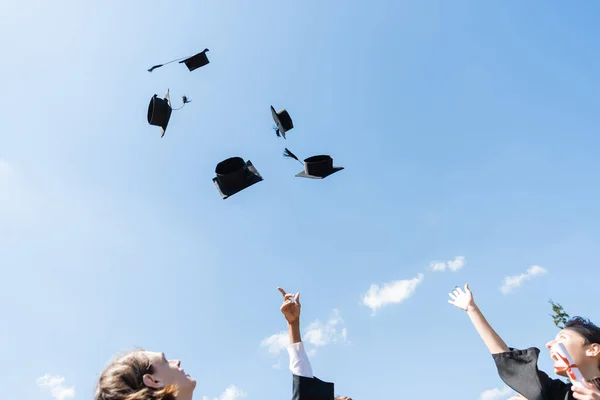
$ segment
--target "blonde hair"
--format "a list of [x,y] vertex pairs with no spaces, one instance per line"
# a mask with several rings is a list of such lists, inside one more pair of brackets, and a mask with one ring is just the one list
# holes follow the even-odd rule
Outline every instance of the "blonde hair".
[[143,378],[145,374],[150,374],[154,373],[154,368],[151,361],[146,355],[143,349],[129,352],[117,358],[102,372],[97,385],[95,393],[95,400],[175,400],[177,392],[175,386],[171,385],[161,389],[154,389],[147,386],[143,383]]

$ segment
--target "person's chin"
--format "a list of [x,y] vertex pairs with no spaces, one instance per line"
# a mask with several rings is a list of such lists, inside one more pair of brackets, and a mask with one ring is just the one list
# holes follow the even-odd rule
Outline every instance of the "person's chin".
[[554,372],[558,375],[563,377],[567,377],[568,376],[566,372],[567,371],[559,370],[558,370],[555,366],[554,368]]

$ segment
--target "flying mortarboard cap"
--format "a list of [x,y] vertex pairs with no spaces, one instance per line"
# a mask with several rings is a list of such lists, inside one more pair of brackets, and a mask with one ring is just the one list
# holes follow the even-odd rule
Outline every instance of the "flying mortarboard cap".
[[161,127],[161,137],[165,136],[165,132],[171,116],[172,110],[170,103],[169,89],[167,90],[164,99],[159,98],[155,93],[151,99],[148,108],[147,118],[150,125],[157,126]]
[[201,52],[178,63],[185,63],[185,64],[189,70],[190,71],[194,71],[196,69],[206,65],[210,63],[207,57],[206,53],[210,49],[206,49]]
[[155,69],[179,60],[179,64],[184,63],[190,71],[194,71],[194,70],[206,65],[210,62],[209,61],[206,54],[209,50],[208,47],[201,52],[193,56],[172,60],[168,62],[161,64],[156,65],[147,70],[151,72]]
[[276,133],[278,137],[281,135],[286,139],[285,133],[294,128],[293,123],[291,118],[287,110],[283,109],[277,112],[272,105],[270,107],[273,119],[277,126]]
[[334,167],[332,157],[328,155],[318,155],[306,158],[303,164],[296,155],[292,153],[289,149],[285,148],[283,155],[286,157],[294,159],[304,165],[304,170],[296,175],[296,177],[302,177],[316,179],[322,179],[334,173],[344,169],[344,167]]
[[324,178],[343,169],[345,167],[333,166],[333,158],[328,155],[317,155],[308,158],[304,160],[304,170],[296,175],[296,177],[300,177],[316,179],[322,179]]
[[216,176],[213,181],[224,200],[231,196],[250,186],[263,180],[261,176],[249,159],[246,163],[241,157],[231,157],[218,163],[215,169]]

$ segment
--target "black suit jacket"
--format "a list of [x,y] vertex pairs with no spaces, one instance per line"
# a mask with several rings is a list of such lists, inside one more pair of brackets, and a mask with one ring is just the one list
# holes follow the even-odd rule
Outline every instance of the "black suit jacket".
[[325,382],[315,377],[311,378],[293,375],[293,391],[292,400],[334,400],[334,383],[330,382]]

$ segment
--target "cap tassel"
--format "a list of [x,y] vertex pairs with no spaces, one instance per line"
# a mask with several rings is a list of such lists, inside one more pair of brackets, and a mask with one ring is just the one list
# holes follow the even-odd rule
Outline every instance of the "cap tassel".
[[187,104],[191,102],[188,97],[184,95],[183,97],[182,95],[182,106],[178,108],[174,109],[171,110],[175,111],[180,110]]
[[147,70],[149,72],[151,72],[155,69],[171,63],[183,60],[189,57],[184,57],[182,58],[176,59],[165,63],[156,65]]
[[281,133],[278,127],[277,126],[273,126],[273,130],[274,130],[277,136],[277,137],[281,137]]
[[294,154],[287,148],[285,148],[283,155],[284,157],[288,158],[292,158],[296,160],[303,165],[304,165],[298,158],[295,154]]

